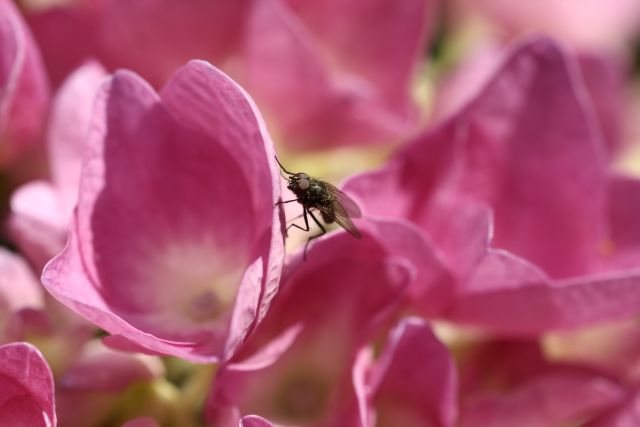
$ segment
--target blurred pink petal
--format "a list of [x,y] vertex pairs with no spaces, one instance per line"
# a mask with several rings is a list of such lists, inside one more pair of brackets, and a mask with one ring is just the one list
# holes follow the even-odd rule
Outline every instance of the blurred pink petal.
[[399,3],[386,0],[366,1],[359,0],[316,2],[269,0],[255,3],[247,24],[243,57],[244,63],[243,77],[257,100],[268,112],[283,134],[285,142],[302,149],[334,145],[388,142],[405,134],[416,126],[417,112],[410,99],[410,84],[417,67],[435,9],[435,1],[412,0]]
[[4,248],[0,248],[0,343],[24,338],[26,323],[28,323],[28,312],[44,310],[44,298],[43,291],[39,282],[25,261],[19,256],[10,252]]
[[30,33],[11,0],[0,0],[0,142],[0,165],[5,166],[13,160],[41,138],[49,99],[48,87],[44,70],[41,63],[40,55]]
[[513,391],[504,393],[489,392],[473,397],[463,404],[461,408],[460,427],[559,427],[577,423],[612,406],[621,400],[625,394],[622,387],[607,379],[590,373],[568,370],[545,374],[531,380]]
[[256,416],[249,415],[251,416],[246,416],[241,419],[237,427],[273,427],[273,424],[263,418]]
[[562,1],[552,0],[525,1],[517,2],[505,0],[463,0],[462,5],[480,11],[496,23],[503,32],[512,35],[530,31],[541,32],[588,50],[603,50],[617,48],[630,41],[640,30],[640,4],[635,0],[566,0]]
[[0,425],[16,427],[47,427],[56,425],[56,419],[52,373],[40,352],[30,344],[22,342],[0,346]]
[[193,58],[203,58],[222,66],[225,59],[237,51],[244,16],[250,3],[246,0],[226,1],[197,0],[188,2],[155,0],[139,2],[124,0],[112,0],[106,2],[99,29],[99,36],[106,63],[114,67],[124,67],[133,69],[154,85],[159,86],[168,80],[178,67]]
[[121,71],[102,87],[95,105],[88,141],[90,152],[84,161],[77,212],[74,218],[69,242],[64,251],[45,268],[42,281],[52,294],[75,311],[114,335],[152,352],[175,355],[194,361],[211,361],[229,356],[248,335],[252,326],[264,313],[277,287],[283,255],[282,233],[274,203],[279,197],[279,176],[270,140],[251,100],[233,81],[207,63],[194,60],[178,71],[159,96],[141,79],[133,73]]
[[75,361],[65,372],[60,381],[60,388],[76,391],[104,391],[116,393],[122,391],[135,382],[148,382],[164,375],[164,366],[160,359],[144,355],[120,352],[107,348],[98,340],[94,340],[85,345]]
[[628,397],[616,407],[611,409],[610,411],[585,424],[584,427],[635,427],[638,423],[640,419],[640,390],[636,389],[631,393],[629,393]]
[[9,224],[12,236],[36,268],[40,268],[64,247],[72,212],[77,199],[82,159],[94,101],[99,85],[106,77],[106,73],[98,63],[87,63],[73,72],[60,88],[54,99],[48,126],[47,145],[51,175],[51,182],[37,181],[23,185],[12,195],[11,202],[12,213]]
[[408,427],[418,426],[453,427],[457,419],[457,376],[453,360],[447,349],[435,336],[425,321],[417,318],[410,318],[402,321],[393,332],[380,358],[372,372],[371,393],[376,416],[376,426],[381,427],[386,426],[390,427],[400,425]]
[[[586,89],[594,107],[608,148],[615,153],[620,147],[622,143],[623,108],[628,101],[626,98],[625,75],[628,71],[628,64],[613,55],[603,54],[599,55],[581,52],[578,56],[579,66]],[[497,71],[509,58],[510,51],[494,42],[488,42],[466,57],[460,66],[447,76],[439,85],[431,120],[437,122],[458,111],[479,94]]]
[[122,425],[122,427],[160,427],[160,426],[154,418],[150,417],[140,417],[142,418],[137,418],[129,421]]
[[236,51],[246,7],[248,2],[244,0],[231,2],[202,0],[186,2],[169,2],[154,0],[141,2],[124,0],[104,0],[100,1],[79,1],[51,7],[38,11],[27,11],[27,19],[43,52],[49,73],[54,83],[59,83],[74,69],[88,59],[97,58],[110,69],[125,68],[132,69],[158,88],[169,79],[175,70],[192,58],[203,58],[219,64]]
[[[284,277],[282,288],[264,321],[233,363],[221,366],[207,404],[208,419],[222,426],[236,426],[241,415],[252,414],[263,416],[276,423],[303,425],[351,425],[358,418],[357,401],[351,378],[354,360],[359,349],[386,324],[404,298],[404,293],[415,277],[415,267],[398,251],[391,251],[385,248],[383,239],[387,234],[377,235],[375,227],[368,228],[365,223],[361,229],[364,235],[362,240],[357,240],[343,231],[318,241],[309,251],[305,262],[299,256],[291,260]],[[241,362],[259,349],[292,325],[301,325],[302,329],[286,349],[281,349],[280,357],[269,364],[253,364],[249,367]]]

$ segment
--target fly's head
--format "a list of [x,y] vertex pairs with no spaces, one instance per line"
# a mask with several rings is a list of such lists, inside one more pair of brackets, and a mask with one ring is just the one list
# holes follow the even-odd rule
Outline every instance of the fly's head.
[[309,189],[310,185],[310,178],[308,174],[304,173],[295,173],[288,178],[289,180],[287,185],[288,189],[295,193],[297,195],[303,194]]

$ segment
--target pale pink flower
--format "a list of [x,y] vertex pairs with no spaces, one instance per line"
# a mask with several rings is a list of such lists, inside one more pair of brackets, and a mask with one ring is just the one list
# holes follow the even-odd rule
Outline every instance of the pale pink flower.
[[444,317],[489,328],[497,332],[513,334],[532,334],[551,329],[573,327],[638,314],[640,269],[627,257],[640,243],[626,227],[636,211],[637,183],[628,177],[619,197],[611,189],[620,185],[607,175],[606,151],[575,62],[547,39],[534,39],[517,46],[499,70],[476,97],[438,126],[425,132],[397,154],[383,169],[353,178],[345,187],[360,197],[368,214],[406,218],[420,226],[444,252],[450,266],[460,278],[454,303]]
[[194,361],[213,361],[230,356],[264,314],[276,290],[283,256],[283,241],[278,210],[273,207],[279,196],[279,176],[270,139],[252,102],[240,87],[208,63],[194,60],[178,71],[159,94],[137,75],[126,71],[117,72],[100,90],[93,111],[81,177],[78,204],[66,249],[46,266],[42,281],[52,295],[76,312],[112,334],[104,340],[115,347],[179,356]]
[[11,199],[11,215],[9,225],[13,237],[21,249],[37,269],[41,269],[48,260],[61,251],[66,240],[69,224],[77,199],[80,177],[80,170],[95,97],[101,82],[106,79],[106,73],[98,63],[87,63],[72,73],[59,89],[53,100],[46,141],[46,145],[51,176],[49,181],[40,180],[27,183],[15,191]]
[[16,427],[55,427],[56,423],[54,392],[54,386],[51,371],[41,353],[33,345],[23,342],[19,342],[0,346],[0,425]]
[[37,47],[20,14],[11,0],[0,0],[0,165],[6,167],[40,140],[45,121],[49,95],[46,77]]
[[24,339],[28,326],[36,326],[32,322],[41,323],[41,312],[44,308],[44,296],[40,283],[23,258],[3,248],[0,251],[0,343]]
[[505,0],[461,0],[459,2],[463,8],[477,11],[497,25],[499,31],[509,36],[517,35],[529,31],[541,32],[587,50],[603,50],[619,48],[631,42],[634,36],[640,32],[640,4],[635,0],[535,0],[515,1]]

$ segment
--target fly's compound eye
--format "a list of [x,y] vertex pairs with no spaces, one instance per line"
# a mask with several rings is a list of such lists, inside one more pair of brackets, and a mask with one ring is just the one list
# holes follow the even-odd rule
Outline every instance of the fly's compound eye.
[[309,187],[310,183],[308,178],[301,178],[298,182],[298,188],[301,190],[307,190]]

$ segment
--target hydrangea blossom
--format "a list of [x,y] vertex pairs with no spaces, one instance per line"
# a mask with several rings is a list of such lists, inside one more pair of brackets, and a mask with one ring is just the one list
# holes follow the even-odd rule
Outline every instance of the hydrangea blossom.
[[211,361],[228,357],[247,336],[254,325],[262,316],[277,286],[283,250],[279,216],[273,206],[279,195],[279,176],[270,141],[260,118],[246,94],[226,76],[206,63],[195,61],[180,69],[159,95],[133,72],[117,72],[100,90],[93,110],[81,177],[78,204],[66,249],[44,268],[43,282],[51,294],[75,311],[113,334],[105,341],[116,347],[180,356],[195,361]]

